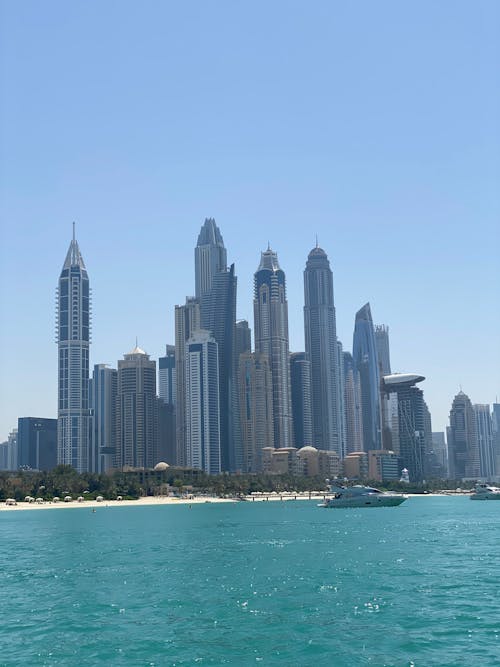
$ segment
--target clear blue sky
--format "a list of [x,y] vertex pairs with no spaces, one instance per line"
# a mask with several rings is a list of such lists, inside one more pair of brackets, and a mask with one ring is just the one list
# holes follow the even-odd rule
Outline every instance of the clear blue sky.
[[421,373],[435,431],[445,428],[450,404],[460,385],[474,402],[493,402],[500,393],[500,135],[499,52],[500,4],[495,0],[306,2],[222,1],[2,1],[1,6],[1,220],[0,441],[17,423],[17,416],[56,416],[57,355],[54,340],[54,291],[71,236],[71,221],[77,221],[77,235],[93,288],[93,340],[90,362],[115,364],[136,340],[156,359],[173,339],[173,307],[194,291],[193,248],[204,217],[215,216],[239,279],[238,315],[253,324],[252,279],[262,251],[270,241],[287,275],[291,350],[303,349],[303,268],[317,233],[334,269],[338,334],[346,349],[351,349],[354,313],[368,300],[376,323],[389,324],[393,370]]

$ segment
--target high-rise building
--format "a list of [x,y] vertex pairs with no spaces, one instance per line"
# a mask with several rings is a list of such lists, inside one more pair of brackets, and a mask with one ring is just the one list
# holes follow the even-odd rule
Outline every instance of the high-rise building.
[[339,408],[339,426],[338,430],[339,434],[339,444],[340,454],[338,454],[339,460],[345,457],[347,448],[346,414],[345,411],[345,386],[344,363],[344,358],[343,345],[341,341],[337,339],[337,343],[336,347],[337,351],[337,367],[338,371],[337,390],[337,401]]
[[247,320],[240,320],[236,322],[236,339],[235,343],[236,357],[238,360],[240,354],[251,352],[251,330],[249,327]]
[[[389,327],[385,325],[375,325],[374,331],[379,373],[380,378],[391,373],[389,341]],[[381,435],[382,445],[384,449],[392,449],[392,439],[391,408],[388,398],[381,387],[380,405],[381,417]]]
[[0,471],[8,470],[9,452],[9,446],[7,441],[3,441],[5,442],[0,443]]
[[289,355],[288,315],[285,274],[279,265],[277,253],[269,248],[262,253],[260,264],[254,276],[254,321],[255,351],[267,355],[271,366],[273,398],[274,446],[278,448],[293,446],[293,431],[291,398]]
[[198,237],[197,245],[195,249],[195,296],[201,301],[206,293],[211,290],[213,278],[215,274],[221,271],[225,271],[227,267],[227,254],[220,231],[214,219],[210,218],[205,220]]
[[175,405],[166,402],[160,398],[158,400],[158,458],[159,462],[166,462],[170,465],[175,464],[177,455],[176,450],[176,434]]
[[88,390],[89,378],[90,312],[90,291],[87,271],[75,237],[75,230],[73,224],[73,237],[60,275],[57,296],[58,386],[58,463],[72,465],[79,473],[89,471],[90,414]]
[[383,389],[386,394],[393,394],[397,395],[399,449],[398,453],[402,467],[408,469],[410,481],[415,482],[421,482],[425,479],[426,465],[426,454],[431,441],[431,423],[429,411],[423,397],[423,392],[414,385],[424,380],[424,377],[414,374],[392,374],[383,378]]
[[304,352],[299,352],[290,354],[292,408],[295,443],[295,448],[301,448],[307,445],[311,445],[313,437],[312,422],[311,397],[311,365]]
[[158,461],[158,405],[156,393],[156,363],[137,345],[132,351],[124,355],[124,359],[118,361],[117,401],[116,406],[116,435],[115,466],[119,468],[129,467],[136,468],[152,468]]
[[218,360],[218,354],[217,343],[207,330],[198,330],[193,333],[186,344],[185,370],[186,404],[186,441],[187,445],[186,456],[188,466],[202,470],[209,474],[217,474],[221,472],[220,427]]
[[30,417],[18,418],[18,429],[17,442],[18,456],[17,467],[21,468],[45,471],[52,470],[57,464],[57,419]]
[[356,313],[353,341],[353,360],[360,377],[362,416],[363,446],[364,451],[381,449],[380,379],[374,331],[370,307],[368,302]]
[[160,357],[158,361],[158,386],[159,398],[168,404],[175,405],[176,401],[176,377],[175,354],[175,345],[166,345],[166,353],[164,357]]
[[158,360],[159,393],[158,408],[158,459],[172,465],[177,463],[176,428],[177,375],[175,361],[175,345],[166,345],[166,355]]
[[317,246],[309,253],[304,274],[304,305],[305,351],[311,366],[312,406],[313,424],[313,444],[318,449],[336,452],[342,456],[341,427],[340,385],[333,284],[333,276],[328,258],[324,250]]
[[89,468],[92,472],[103,473],[112,470],[115,456],[116,434],[117,370],[109,367],[105,364],[96,364],[94,368],[89,388],[89,397],[92,416],[92,423]]
[[391,374],[389,339],[389,327],[385,325],[376,325],[374,331],[379,371],[380,377]]
[[253,473],[262,471],[262,449],[274,447],[274,427],[273,418],[272,379],[268,355],[248,352],[240,354],[239,361],[239,380],[243,462],[242,468],[244,472]]
[[175,464],[179,466],[187,466],[186,421],[186,406],[185,399],[186,395],[185,376],[186,343],[193,333],[200,329],[200,307],[198,299],[194,297],[187,297],[185,305],[181,306],[175,306],[175,356],[176,378],[176,459]]
[[16,427],[9,433],[7,441],[7,470],[14,471],[18,469],[18,431]]
[[477,439],[479,450],[480,476],[490,480],[495,476],[495,456],[493,444],[493,428],[492,419],[490,411],[490,406],[487,404],[475,404],[473,407],[475,415]]
[[232,471],[241,470],[242,458],[238,398],[237,373],[237,362],[235,342],[236,338],[236,310],[237,280],[233,263],[229,269],[222,270],[213,274],[211,287],[201,299],[201,328],[210,331],[218,347],[220,424],[221,467],[223,471]]
[[451,479],[477,479],[480,475],[479,448],[478,444],[475,414],[470,399],[464,392],[460,391],[454,398],[450,412],[450,426],[448,430],[448,451],[449,473]]
[[444,432],[432,432],[432,448],[438,464],[440,467],[442,472],[441,477],[446,479],[448,476],[448,455],[446,441]]
[[493,447],[495,463],[495,474],[500,477],[500,403],[493,403],[492,408],[492,420],[493,442]]
[[355,367],[352,356],[349,352],[343,352],[344,378],[344,402],[346,454],[361,451],[363,446],[362,429],[361,396],[361,391],[359,373]]

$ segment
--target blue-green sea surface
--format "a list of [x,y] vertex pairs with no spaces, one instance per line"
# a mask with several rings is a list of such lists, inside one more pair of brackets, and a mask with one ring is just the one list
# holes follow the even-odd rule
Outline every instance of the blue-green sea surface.
[[88,508],[0,513],[0,664],[35,666],[165,666],[246,665],[329,666],[447,666],[500,665],[500,503],[472,502],[467,498],[412,498],[399,507],[353,510],[321,509],[309,501],[100,508],[94,513]]

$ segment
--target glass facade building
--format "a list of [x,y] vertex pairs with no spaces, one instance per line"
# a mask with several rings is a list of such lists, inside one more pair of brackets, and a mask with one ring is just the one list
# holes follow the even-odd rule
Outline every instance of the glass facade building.
[[277,253],[269,248],[262,253],[260,264],[254,276],[254,325],[255,351],[268,356],[271,370],[272,380],[274,434],[274,448],[293,447],[293,428],[291,399],[289,352],[288,315],[285,274],[279,265]]
[[75,236],[73,226],[73,237],[60,275],[57,293],[57,320],[56,325],[58,349],[58,425],[57,463],[71,465],[80,473],[89,471],[90,437],[89,374],[90,320],[91,312],[89,278]]
[[304,274],[304,314],[305,336],[305,353],[311,365],[313,444],[318,449],[337,452],[339,456],[343,456],[343,446],[341,430],[342,415],[341,382],[339,371],[335,308],[334,304],[333,277],[328,258],[324,250],[316,246],[309,253]]
[[369,302],[356,313],[353,340],[353,359],[355,368],[359,374],[361,394],[361,400],[363,447],[364,451],[381,449],[381,421],[380,398],[380,379],[377,352],[372,318]]
[[295,448],[300,448],[311,444],[313,439],[311,400],[312,396],[311,387],[311,365],[304,352],[298,352],[290,354],[291,382],[292,408],[295,443]]

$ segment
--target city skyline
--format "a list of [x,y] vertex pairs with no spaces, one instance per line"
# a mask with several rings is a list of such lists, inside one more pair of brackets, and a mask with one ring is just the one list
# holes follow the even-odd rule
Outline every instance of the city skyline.
[[185,7],[157,5],[148,13],[125,1],[118,16],[111,6],[95,7],[6,3],[1,29],[3,51],[1,192],[0,297],[4,326],[0,329],[1,397],[0,441],[5,439],[21,415],[56,417],[52,296],[73,218],[93,287],[94,333],[90,363],[115,363],[135,340],[156,360],[174,340],[174,307],[196,292],[192,264],[194,242],[204,219],[213,216],[223,230],[229,265],[235,262],[238,279],[237,317],[252,321],[252,279],[258,254],[270,241],[287,273],[290,351],[303,352],[303,269],[316,236],[328,255],[334,275],[338,337],[349,352],[354,314],[361,304],[370,302],[374,323],[390,327],[392,370],[425,375],[425,394],[436,431],[446,428],[451,401],[461,385],[475,404],[492,403],[500,392],[499,225],[499,91],[496,81],[498,3],[486,1],[478,8],[460,1],[450,6],[423,1],[418,7],[392,2],[383,10],[366,2],[362,9],[322,2],[313,10],[293,4],[287,8],[284,30],[281,4],[263,7],[199,8],[192,15]]

